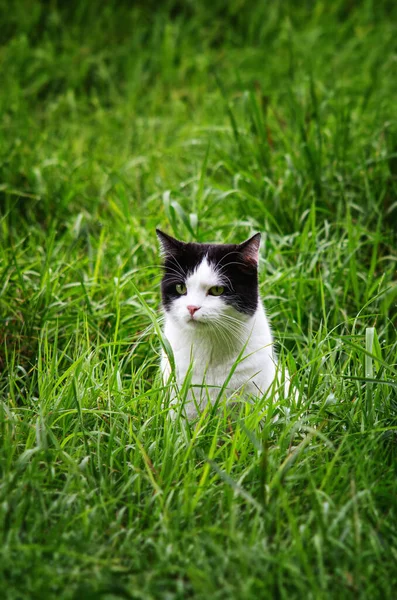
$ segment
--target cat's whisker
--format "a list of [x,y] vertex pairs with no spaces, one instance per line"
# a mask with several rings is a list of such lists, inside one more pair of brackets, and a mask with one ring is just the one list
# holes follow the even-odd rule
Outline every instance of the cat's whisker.
[[211,321],[216,324],[221,330],[233,335],[233,336],[238,337],[241,335],[241,330],[237,327],[234,325],[229,323],[227,327],[225,327],[225,323],[220,319],[216,320]]
[[221,318],[224,323],[226,323],[226,322],[231,325],[235,325],[239,330],[243,330],[247,329],[247,324],[238,319],[235,318],[229,315],[223,314],[222,314]]
[[233,285],[229,277],[228,277],[224,274],[219,274],[219,276],[221,280],[222,283],[224,283],[229,286],[229,288],[233,290]]
[[[220,264],[229,256],[233,254],[238,254],[238,253],[237,249],[233,249],[220,258],[216,264],[215,265],[215,269],[217,269]],[[227,263],[230,264],[230,262]]]
[[173,277],[167,278],[167,283],[171,284],[176,283],[183,283],[184,280],[179,276],[175,276]]
[[219,326],[216,322],[212,322],[212,324],[219,337],[223,340],[226,346],[227,351],[231,353],[232,347],[231,340],[226,330]]
[[182,268],[180,264],[176,258],[175,256],[167,256],[167,258],[175,263],[178,268],[178,270],[185,278],[186,274]]
[[183,281],[186,277],[184,273],[183,272],[173,268],[174,267],[168,266],[167,267],[167,272],[171,272],[175,273],[178,277],[182,277],[183,279]]
[[217,269],[218,272],[221,273],[223,269],[224,269],[230,266],[231,265],[238,265],[243,267],[247,267],[247,263],[245,263],[241,261],[231,261]]
[[225,324],[228,328],[229,327],[229,323],[231,327],[235,327],[240,330],[242,324],[237,321],[238,320],[231,319],[226,315],[221,315],[215,318],[216,322],[225,327]]
[[211,323],[210,327],[211,331],[214,335],[217,345],[222,346],[221,339],[223,337],[219,329],[215,323]]

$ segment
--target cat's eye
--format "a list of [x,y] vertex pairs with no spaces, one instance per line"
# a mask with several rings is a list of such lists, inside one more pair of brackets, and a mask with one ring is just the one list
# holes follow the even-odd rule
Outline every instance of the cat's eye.
[[223,286],[213,286],[208,290],[208,294],[214,296],[219,296],[223,294],[225,289]]
[[187,290],[186,285],[184,284],[177,284],[176,286],[176,290],[178,294],[182,295],[186,294]]

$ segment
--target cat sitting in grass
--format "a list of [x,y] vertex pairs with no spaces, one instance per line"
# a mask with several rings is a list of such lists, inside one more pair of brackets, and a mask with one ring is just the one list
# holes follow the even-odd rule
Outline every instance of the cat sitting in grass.
[[[213,404],[224,396],[232,400],[240,395],[262,397],[274,382],[279,387],[279,377],[271,330],[258,290],[258,267],[260,240],[259,233],[240,244],[221,244],[187,243],[178,240],[156,229],[164,258],[164,273],[161,285],[162,302],[165,313],[164,335],[171,348],[175,365],[176,382],[180,390],[186,381],[191,382],[184,406],[185,415],[191,420],[201,412],[209,401]],[[163,351],[161,364],[163,379],[166,384],[171,374],[170,357]],[[287,382],[285,392],[289,391]]]

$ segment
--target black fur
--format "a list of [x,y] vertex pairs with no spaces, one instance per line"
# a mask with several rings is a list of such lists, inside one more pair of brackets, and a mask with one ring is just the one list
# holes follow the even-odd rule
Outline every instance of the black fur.
[[259,246],[260,235],[257,234],[242,244],[213,244],[185,243],[175,239],[160,231],[156,230],[165,255],[164,266],[164,274],[161,285],[163,307],[167,310],[171,304],[179,295],[176,291],[176,284],[185,282],[186,278],[194,271],[206,255],[209,262],[221,269],[225,282],[225,291],[222,296],[226,302],[242,313],[250,315],[255,313],[258,303],[258,276],[255,256]]

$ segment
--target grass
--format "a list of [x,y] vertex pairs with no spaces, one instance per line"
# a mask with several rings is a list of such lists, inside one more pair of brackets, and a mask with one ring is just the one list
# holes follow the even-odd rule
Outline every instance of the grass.
[[[397,585],[397,276],[397,217],[396,10],[393,2],[251,2],[244,0],[201,2],[37,3],[17,0],[11,5],[1,1],[0,196],[0,583],[7,600],[27,598],[327,598],[393,598]],[[191,424],[167,419],[166,392],[158,379],[160,262],[155,226],[187,240],[240,241],[255,231],[263,232],[260,285],[279,345],[280,362],[291,372],[297,398],[260,400],[230,416],[224,410]]]

